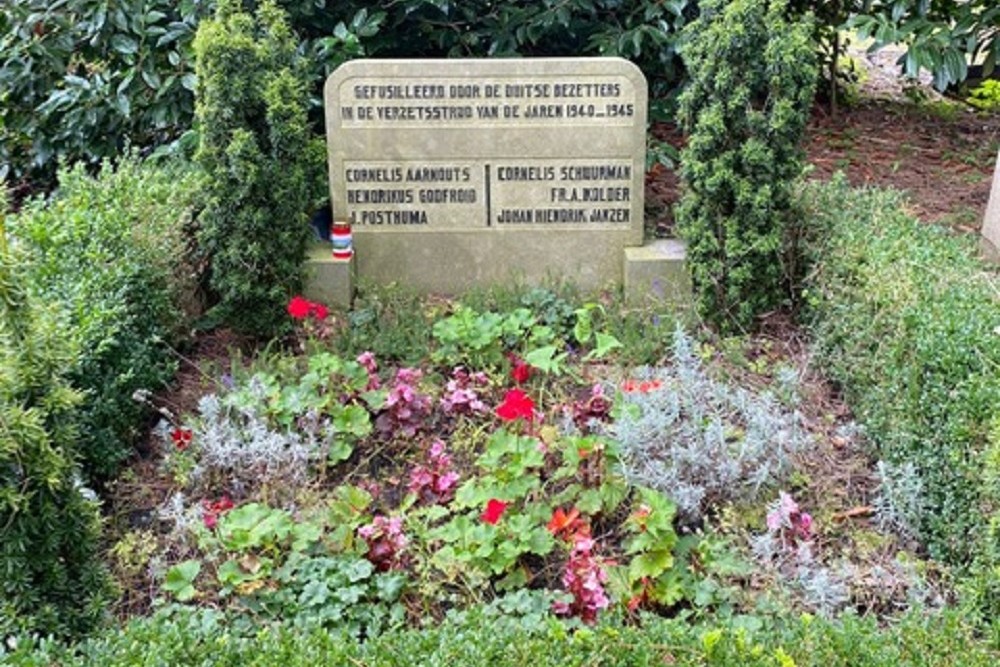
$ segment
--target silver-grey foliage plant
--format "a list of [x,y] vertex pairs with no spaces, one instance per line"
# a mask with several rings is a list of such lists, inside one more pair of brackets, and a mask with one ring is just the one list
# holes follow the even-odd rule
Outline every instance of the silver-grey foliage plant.
[[883,461],[878,461],[876,470],[879,481],[879,491],[873,502],[876,520],[882,529],[891,530],[904,537],[916,539],[920,539],[919,520],[924,511],[924,488],[916,466],[910,461],[898,465]]
[[[194,437],[198,447],[197,463],[191,473],[190,482],[193,487],[228,492],[241,496],[263,487],[277,489],[296,489],[306,482],[310,463],[317,449],[314,443],[292,431],[280,432],[272,430],[264,419],[249,408],[238,409],[224,405],[216,395],[210,394],[201,398],[198,405],[199,418],[193,425]],[[225,480],[228,489],[216,488],[215,484]]]
[[649,392],[626,392],[622,397],[623,407],[617,420],[609,427],[610,435],[620,443],[625,474],[632,483],[652,487],[669,496],[677,505],[680,516],[687,521],[696,521],[710,508],[727,502],[756,500],[763,489],[778,483],[789,471],[791,454],[805,445],[807,436],[801,426],[801,417],[797,412],[784,410],[770,394],[753,392],[711,378],[694,354],[690,337],[678,326],[673,339],[673,364],[669,366],[638,369],[636,377],[652,382]]

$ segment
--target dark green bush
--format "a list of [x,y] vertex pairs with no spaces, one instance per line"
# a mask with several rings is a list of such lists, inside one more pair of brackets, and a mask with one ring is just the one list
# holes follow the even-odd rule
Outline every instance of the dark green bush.
[[848,617],[836,622],[801,617],[783,623],[745,617],[742,623],[722,622],[717,626],[691,625],[682,620],[647,617],[632,626],[613,619],[592,628],[570,629],[556,619],[531,624],[480,611],[422,630],[393,631],[362,642],[323,630],[295,630],[286,626],[256,627],[238,632],[227,617],[211,610],[161,613],[69,650],[52,642],[25,642],[8,661],[12,667],[99,665],[110,667],[136,667],[165,665],[262,666],[303,667],[317,665],[511,667],[620,666],[679,665],[727,665],[745,667],[898,667],[908,665],[992,666],[1000,656],[953,612],[927,616],[912,614],[893,626],[881,630],[873,620]]
[[374,3],[356,0],[336,5],[342,20],[350,22],[350,17],[365,8],[382,12],[384,17],[380,31],[362,40],[367,53],[381,57],[617,56],[630,59],[640,66],[656,91],[664,93],[679,83],[683,75],[683,67],[678,56],[681,29],[697,14],[697,2],[693,0],[573,0],[566,2],[527,0],[496,2],[489,0],[468,0],[452,3],[428,0],[385,1]]
[[185,263],[184,225],[189,222],[198,192],[198,176],[192,168],[183,164],[156,166],[128,158],[115,170],[108,165],[93,179],[79,166],[60,175],[62,187],[50,201],[40,199],[27,203],[19,215],[10,220],[10,231],[26,254],[30,291],[59,310],[60,320],[80,347],[81,354],[68,369],[72,383],[86,392],[81,411],[79,455],[89,477],[107,477],[130,452],[144,425],[145,408],[131,398],[136,389],[158,390],[172,378],[177,364],[167,345],[176,340],[187,319],[191,291],[191,271]]
[[76,407],[82,398],[67,382],[66,369],[72,367],[74,356],[71,336],[60,326],[51,308],[45,308],[24,290],[25,276],[18,258],[8,247],[0,210],[0,636],[27,631],[72,636],[88,631],[101,619],[103,605],[109,594],[109,582],[98,558],[99,521],[97,503],[87,500],[78,486]]
[[791,190],[802,169],[800,142],[812,102],[817,74],[808,21],[788,22],[786,0],[709,0],[701,4],[702,16],[684,31],[688,39],[683,52],[690,80],[680,99],[680,122],[691,137],[682,155],[682,173],[686,187],[677,215],[680,233],[686,240],[699,310],[704,317],[724,329],[749,327],[756,316],[782,303],[785,274],[782,260],[785,229],[792,212]]
[[807,201],[821,235],[812,248],[814,273],[807,285],[814,332],[826,369],[840,384],[883,459],[893,465],[912,464],[923,492],[910,507],[922,507],[915,529],[934,557],[964,565],[986,548],[1000,554],[995,531],[986,530],[998,513],[997,460],[988,466],[989,434],[1000,405],[1000,279],[977,260],[972,242],[914,220],[905,213],[901,196],[895,192],[851,190],[842,178],[829,185],[809,187]]
[[307,87],[303,59],[296,51],[296,41],[280,8],[271,0],[262,2],[255,18],[242,11],[236,1],[220,0],[214,19],[201,23],[195,40],[198,74],[197,118],[201,137],[198,159],[206,173],[206,206],[200,221],[199,244],[211,264],[211,287],[218,293],[220,316],[237,329],[260,336],[274,336],[288,320],[283,308],[291,295],[300,291],[302,266],[308,237],[307,213],[311,203],[311,186],[323,163],[324,151],[311,142],[306,115]]
[[[146,149],[174,141],[191,127],[194,114],[195,66],[193,39],[199,24],[215,11],[216,0],[123,0],[109,4],[107,0],[8,0],[0,4],[0,181],[29,180],[50,186],[58,165],[84,161],[94,166],[120,153],[125,145]],[[306,56],[307,86],[314,132],[322,132],[321,91],[324,78],[344,60],[366,55],[388,57],[619,55],[634,60],[666,92],[680,81],[683,69],[676,52],[680,30],[697,11],[695,0],[577,0],[557,3],[528,0],[499,3],[482,0],[447,3],[436,0],[369,1],[280,0],[298,40],[296,50]],[[255,0],[241,2],[247,12],[262,4]]]
[[30,178],[48,183],[55,175],[57,163],[86,162],[96,167],[103,159],[116,157],[126,145],[149,146],[170,142],[191,126],[195,83],[191,42],[204,2],[197,0],[119,0],[111,4],[105,0],[8,0],[0,5],[0,181]]

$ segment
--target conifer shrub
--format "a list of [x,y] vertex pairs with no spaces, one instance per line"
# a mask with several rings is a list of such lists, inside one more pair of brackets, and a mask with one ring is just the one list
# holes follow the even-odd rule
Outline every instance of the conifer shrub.
[[310,204],[310,184],[322,160],[322,149],[310,142],[306,109],[308,99],[304,60],[297,54],[295,39],[282,10],[271,0],[261,2],[255,18],[242,11],[239,1],[220,0],[214,19],[201,23],[195,41],[198,79],[196,113],[201,139],[197,158],[207,174],[206,207],[200,219],[199,247],[211,263],[210,283],[219,298],[218,311],[222,319],[241,331],[262,336],[274,335],[285,322],[284,307],[290,295],[299,291],[308,232],[307,214]]
[[69,637],[88,631],[101,619],[103,603],[108,598],[109,582],[98,558],[99,518],[96,503],[86,498],[78,483],[76,409],[83,397],[67,383],[66,372],[75,358],[71,339],[53,315],[52,309],[44,308],[24,290],[24,277],[14,253],[7,248],[6,235],[0,216],[0,639],[11,633],[34,632]]
[[61,187],[52,198],[31,200],[9,222],[9,231],[22,251],[28,291],[57,310],[60,323],[78,346],[80,353],[67,368],[70,383],[85,392],[80,414],[78,454],[86,476],[92,480],[110,477],[131,451],[146,424],[147,409],[131,398],[137,389],[157,391],[173,378],[177,359],[169,347],[180,338],[197,311],[191,265],[185,261],[188,228],[197,209],[199,176],[190,163],[143,163],[134,158],[124,158],[115,169],[106,162],[97,177],[89,176],[82,165],[60,172]]
[[679,102],[679,119],[690,140],[682,155],[682,173],[686,186],[677,216],[680,233],[686,241],[699,310],[705,318],[723,329],[748,328],[756,316],[782,303],[785,278],[783,258],[786,225],[793,214],[791,191],[802,170],[802,152],[799,146],[814,94],[817,72],[808,18],[793,23],[787,19],[787,0],[709,0],[701,4],[702,16],[684,30],[688,40],[682,53],[691,79]]

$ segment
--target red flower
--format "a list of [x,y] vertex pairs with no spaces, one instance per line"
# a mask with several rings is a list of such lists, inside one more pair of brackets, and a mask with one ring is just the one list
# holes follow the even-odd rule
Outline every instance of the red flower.
[[532,421],[534,417],[534,401],[520,389],[510,389],[505,395],[503,402],[496,409],[496,415],[505,421],[513,421],[519,419],[524,419],[528,421]]
[[234,508],[234,503],[228,495],[222,495],[218,501],[202,500],[203,518],[204,525],[210,530],[213,530],[217,524],[219,516]]
[[311,303],[311,309],[312,313],[316,319],[321,320],[325,320],[328,316],[329,312],[326,306],[320,303]]
[[482,513],[480,517],[483,521],[491,525],[496,525],[505,511],[509,504],[509,503],[495,499],[488,500],[485,510]]
[[578,509],[574,508],[567,514],[562,508],[557,508],[554,512],[551,520],[547,525],[547,530],[557,537],[561,534],[568,539],[575,539],[589,535],[589,528],[580,518],[580,514]]
[[178,427],[172,430],[170,434],[174,445],[177,450],[182,451],[186,450],[192,442],[193,437],[193,433],[190,429]]
[[624,392],[629,393],[640,392],[638,393],[646,394],[652,391],[660,389],[663,384],[661,380],[639,381],[629,379],[623,382],[622,388]]
[[223,495],[219,500],[215,502],[213,506],[215,511],[219,513],[224,513],[234,508],[234,503],[228,495]]
[[289,302],[287,306],[287,313],[293,318],[299,320],[305,319],[310,313],[314,305],[302,296],[294,296]]
[[510,358],[513,365],[511,375],[514,381],[518,384],[523,384],[528,381],[533,373],[533,367],[522,359],[512,354]]

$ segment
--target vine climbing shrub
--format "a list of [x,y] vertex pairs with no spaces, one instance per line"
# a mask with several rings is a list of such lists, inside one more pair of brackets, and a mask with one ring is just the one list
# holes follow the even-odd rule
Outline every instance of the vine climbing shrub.
[[307,123],[307,89],[304,60],[296,52],[297,43],[281,9],[271,0],[262,1],[254,18],[241,10],[240,2],[221,0],[214,18],[200,25],[195,41],[198,80],[196,114],[201,137],[198,158],[207,175],[207,203],[200,220],[199,247],[211,262],[211,287],[218,293],[220,317],[239,330],[259,336],[275,335],[284,322],[283,310],[290,294],[299,292],[308,228],[306,223],[312,184],[321,181],[314,176],[322,164],[322,149],[311,141]]
[[691,139],[682,155],[682,174],[687,186],[677,215],[681,234],[688,244],[688,252],[700,313],[723,329],[749,327],[755,316],[781,303],[786,275],[783,251],[786,224],[792,214],[792,186],[803,170],[800,143],[815,90],[817,71],[808,17],[794,23],[787,20],[787,0],[709,0],[701,5],[702,16],[685,30],[688,41],[683,52],[691,81],[679,101],[679,120]]
[[21,265],[7,246],[0,216],[0,535],[0,636],[27,631],[72,637],[90,629],[100,620],[110,584],[98,560],[99,519],[96,503],[86,499],[78,484],[76,408],[83,397],[66,382],[66,369],[74,359],[71,340],[51,313],[26,293]]

